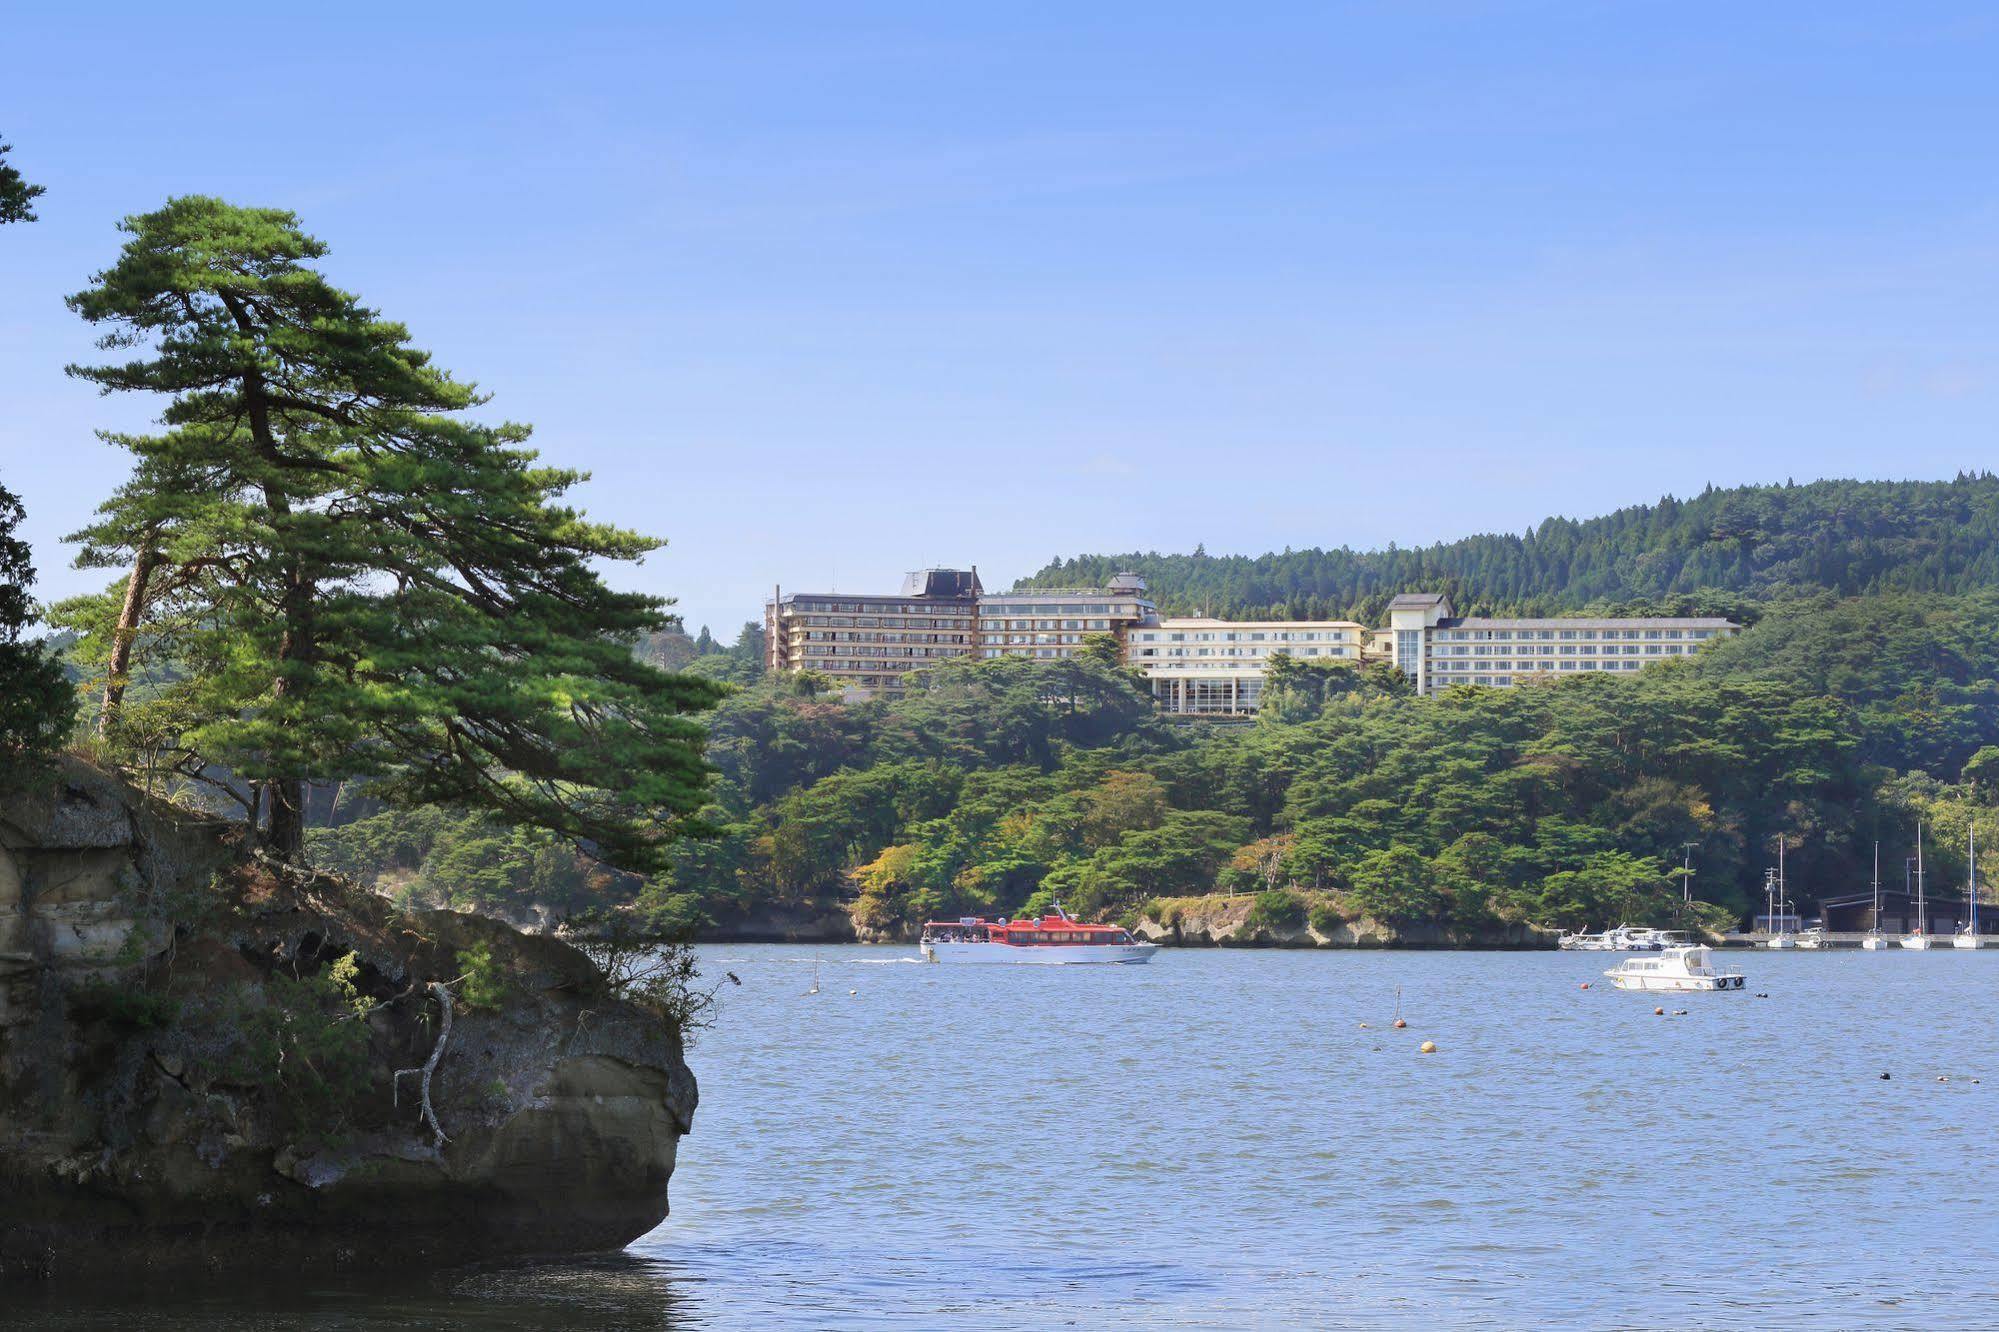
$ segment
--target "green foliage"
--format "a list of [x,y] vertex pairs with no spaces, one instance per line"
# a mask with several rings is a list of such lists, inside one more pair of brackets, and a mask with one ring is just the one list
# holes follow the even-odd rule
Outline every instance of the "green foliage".
[[231,1039],[220,1069],[220,1080],[269,1089],[289,1132],[321,1137],[337,1136],[347,1125],[352,1108],[368,1090],[368,1025],[359,1019],[369,1006],[354,984],[358,966],[351,954],[302,979],[275,970],[257,986],[246,985],[221,998],[221,1027]]
[[134,1031],[152,1031],[172,1027],[179,1017],[182,1006],[176,997],[138,984],[126,984],[105,980],[93,980],[77,986],[68,993],[67,1002],[72,1014],[81,1021],[97,1020]]
[[1308,910],[1305,898],[1293,891],[1280,889],[1258,892],[1244,923],[1252,930],[1288,931],[1299,929],[1307,923]]
[[34,618],[34,607],[29,592],[34,580],[30,547],[14,533],[23,516],[22,506],[12,493],[0,486],[0,781],[19,777],[48,763],[68,733],[73,715],[73,695],[59,663],[42,643],[24,637]]
[[1838,481],[1707,490],[1686,500],[1671,497],[1583,521],[1552,517],[1524,535],[1491,534],[1428,547],[1365,551],[1315,549],[1249,557],[1136,553],[1057,560],[1024,581],[1023,586],[1099,586],[1120,570],[1144,575],[1153,598],[1166,613],[1279,618],[1351,618],[1377,624],[1390,596],[1415,589],[1446,592],[1460,614],[1542,614],[1612,608],[1639,613],[1740,614],[1747,603],[1824,590],[1844,596],[1882,592],[1958,593],[1999,586],[1999,477],[1982,471],[1947,482]]
[[[1115,919],[1158,898],[1299,890],[1323,933],[1356,914],[1463,930],[1516,921],[1601,927],[1625,921],[1697,927],[1741,919],[1758,903],[1763,870],[1779,832],[1791,838],[1789,868],[1802,900],[1865,888],[1875,837],[1891,864],[1925,819],[1940,873],[1950,873],[1973,806],[1990,812],[1986,747],[1999,748],[1999,593],[1954,597],[1879,595],[1842,602],[1810,597],[1771,607],[1740,638],[1627,678],[1588,674],[1510,690],[1463,690],[1421,699],[1348,670],[1298,672],[1339,686],[1253,728],[1161,725],[1120,670],[1068,663],[968,663],[927,673],[936,679],[904,700],[844,703],[790,677],[762,681],[717,707],[711,751],[721,775],[702,818],[723,830],[716,839],[683,841],[640,897],[644,911],[678,931],[754,919],[766,911],[846,912],[867,928],[894,932],[924,919],[1031,912],[1057,898],[1080,915]],[[1693,908],[1682,912],[1677,869],[1694,841]],[[1163,924],[1176,906],[1144,905]]]
[[165,395],[162,434],[103,436],[135,457],[134,472],[82,534],[79,564],[144,574],[65,608],[70,623],[89,631],[120,623],[129,586],[141,611],[134,651],[171,662],[182,730],[169,744],[199,771],[216,764],[269,793],[270,843],[283,856],[300,854],[304,818],[302,782],[359,779],[385,800],[487,810],[514,824],[542,828],[612,862],[648,865],[703,798],[702,732],[692,716],[721,695],[718,686],[647,666],[629,645],[668,621],[662,600],[611,590],[593,569],[598,560],[636,561],[660,543],[588,520],[560,501],[582,474],[537,463],[524,424],[481,425],[463,416],[485,399],[411,344],[407,331],[332,285],[314,265],[326,250],[286,212],[187,196],[122,224],[130,237],[116,263],[69,302],[81,317],[108,330],[100,346],[142,349],[138,359],[70,369],[103,390]]
[[45,192],[45,187],[28,183],[6,159],[12,145],[0,143],[0,224],[34,221],[37,217],[30,209],[31,202]]
[[456,960],[460,981],[457,991],[458,998],[470,1009],[499,1009],[513,991],[513,985],[503,966],[495,959],[489,945],[480,943],[457,953]]

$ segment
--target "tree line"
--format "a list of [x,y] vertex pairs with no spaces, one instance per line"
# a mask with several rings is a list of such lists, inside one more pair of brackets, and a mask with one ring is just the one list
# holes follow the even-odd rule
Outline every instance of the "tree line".
[[1999,476],[1982,470],[1942,482],[1833,480],[1723,489],[1710,487],[1691,499],[1666,498],[1591,519],[1550,518],[1525,534],[1488,534],[1420,548],[1290,550],[1253,557],[1143,552],[1058,558],[1023,581],[1024,586],[1099,586],[1120,570],[1140,573],[1163,612],[1239,618],[1350,619],[1379,625],[1390,597],[1408,591],[1444,591],[1460,615],[1588,612],[1753,615],[1756,603],[1824,591],[1847,596],[1893,591],[1953,594],[1999,586]]

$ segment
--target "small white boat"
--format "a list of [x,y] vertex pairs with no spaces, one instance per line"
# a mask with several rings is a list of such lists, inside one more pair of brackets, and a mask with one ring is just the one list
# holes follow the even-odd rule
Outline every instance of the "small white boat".
[[1968,920],[1956,933],[1953,939],[1953,947],[1957,949],[1977,949],[1981,947],[1977,921],[1978,895],[1976,876],[1976,841],[1974,825],[1969,834],[1967,893]]
[[1799,949],[1810,950],[1823,950],[1826,946],[1822,927],[1814,927],[1801,932],[1796,939],[1796,945]]
[[1874,867],[1872,885],[1873,902],[1870,929],[1860,942],[1860,948],[1869,951],[1886,950],[1889,946],[1889,940],[1879,930],[1881,889],[1880,878],[1880,845],[1877,839],[1874,844]]
[[1800,946],[1797,938],[1786,932],[1781,932],[1768,937],[1763,946],[1769,949],[1782,950],[1794,949]]
[[1928,919],[1926,904],[1922,833],[1923,826],[1919,820],[1917,832],[1917,851],[1914,873],[1916,896],[1915,912],[1916,922],[1915,929],[1900,940],[1900,946],[1905,949],[1925,951],[1932,947],[1932,941],[1926,930]]
[[1705,946],[1695,945],[1667,949],[1655,956],[1629,958],[1603,973],[1620,990],[1651,991],[1700,991],[1741,990],[1744,985],[1744,975],[1716,970],[1712,962],[1712,950]]

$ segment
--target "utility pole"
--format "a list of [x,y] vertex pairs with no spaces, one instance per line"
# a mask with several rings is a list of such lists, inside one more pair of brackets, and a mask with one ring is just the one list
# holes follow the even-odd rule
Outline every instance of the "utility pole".
[[1699,842],[1684,842],[1683,847],[1684,857],[1682,885],[1683,889],[1683,905],[1690,905],[1690,883],[1693,872],[1691,868],[1691,851]]

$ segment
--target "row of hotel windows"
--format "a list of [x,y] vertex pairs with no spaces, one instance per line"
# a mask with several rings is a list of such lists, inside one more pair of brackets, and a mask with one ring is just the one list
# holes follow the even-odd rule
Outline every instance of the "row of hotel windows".
[[1202,658],[1216,656],[1237,659],[1246,658],[1261,662],[1269,656],[1284,655],[1315,657],[1323,654],[1335,657],[1347,657],[1353,655],[1355,650],[1347,647],[1305,647],[1296,649],[1288,647],[1273,650],[1265,646],[1241,645],[1227,648],[1143,647],[1131,649],[1132,658],[1183,657],[1191,655]]
[[1029,656],[1040,659],[1061,659],[1074,655],[1062,648],[1023,648],[1019,647],[993,648],[989,647],[984,650],[983,657],[990,659],[1012,656],[1025,657]]
[[872,616],[812,616],[796,618],[788,622],[793,625],[844,627],[892,627],[971,630],[974,626],[972,619],[951,617],[926,617],[904,618]]
[[[1586,661],[1563,660],[1558,662],[1476,662],[1447,661],[1434,663],[1436,674],[1450,674],[1452,683],[1473,679],[1480,683],[1490,682],[1485,672],[1502,671],[1516,671],[1523,674],[1542,673],[1550,671],[1601,670],[1608,671],[1641,669],[1646,663],[1635,659],[1620,660]],[[1499,676],[1497,683],[1509,683],[1508,676]],[[1464,674],[1474,670],[1481,673],[1474,676]]]
[[1624,627],[1598,629],[1522,630],[1487,630],[1441,629],[1434,631],[1435,639],[1446,641],[1469,641],[1556,640],[1582,640],[1636,638],[1677,640],[1683,637],[1698,640],[1709,638],[1718,631],[1711,629],[1641,629]]
[[804,649],[803,656],[810,658],[851,657],[888,658],[906,657],[913,658],[950,658],[968,655],[965,649],[937,648],[891,647],[876,645],[864,647],[848,647],[813,645]]
[[933,615],[941,613],[969,615],[974,609],[971,603],[902,603],[875,601],[847,602],[809,600],[795,600],[785,604],[793,614],[801,612]]
[[1594,645],[1565,645],[1558,649],[1553,645],[1537,647],[1525,645],[1494,647],[1481,646],[1473,648],[1457,646],[1432,650],[1433,659],[1467,656],[1558,655],[1608,655],[1667,655],[1690,654],[1698,649],[1689,646],[1627,643],[1622,645],[1605,643],[1600,649]]
[[1088,616],[1116,616],[1128,619],[1140,619],[1140,607],[1135,604],[1077,604],[1056,603],[990,604],[982,602],[978,607],[980,615],[991,617],[1067,615]]
[[804,640],[814,642],[886,642],[890,643],[969,644],[973,641],[971,635],[962,633],[908,633],[818,630],[805,632]]
[[1358,631],[1346,630],[1312,631],[1300,630],[1263,632],[1209,631],[1135,632],[1130,636],[1136,642],[1184,642],[1188,641],[1203,642],[1355,642]]
[[1019,619],[1013,620],[983,619],[980,628],[987,633],[1003,630],[1082,630],[1107,631],[1112,627],[1110,621],[1105,619],[1039,619],[1033,620]]

